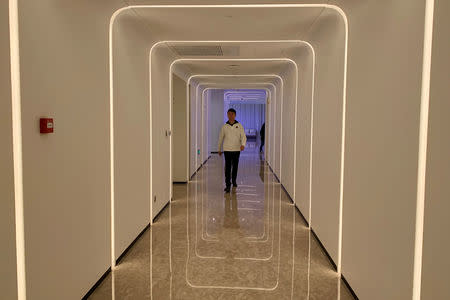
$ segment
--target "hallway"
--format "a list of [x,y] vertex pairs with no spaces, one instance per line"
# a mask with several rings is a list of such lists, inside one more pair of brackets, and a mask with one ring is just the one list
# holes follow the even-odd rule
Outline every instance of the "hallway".
[[115,271],[106,278],[88,299],[152,299],[183,299],[331,299],[354,299],[343,283],[338,287],[339,279],[330,262],[309,230],[305,222],[262,158],[254,144],[249,143],[249,148],[241,154],[238,187],[229,194],[223,194],[223,159],[214,153],[188,185],[174,185],[174,201],[162,211],[158,219],[127,252]]
[[[42,0],[9,0],[0,2],[0,209],[0,298],[10,300],[149,299],[277,299],[450,300],[450,168],[450,89],[449,80],[450,60],[450,1],[446,0],[188,0],[109,0],[87,1]],[[224,195],[223,163],[219,135],[228,120],[227,130],[236,142],[228,151],[242,152],[237,190]],[[264,157],[258,153],[259,142],[264,141]]]

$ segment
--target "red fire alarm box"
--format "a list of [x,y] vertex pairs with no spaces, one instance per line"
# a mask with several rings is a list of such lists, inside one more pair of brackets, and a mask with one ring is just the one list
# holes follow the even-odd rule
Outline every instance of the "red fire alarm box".
[[53,133],[54,131],[54,123],[52,118],[40,118],[40,133],[43,134]]

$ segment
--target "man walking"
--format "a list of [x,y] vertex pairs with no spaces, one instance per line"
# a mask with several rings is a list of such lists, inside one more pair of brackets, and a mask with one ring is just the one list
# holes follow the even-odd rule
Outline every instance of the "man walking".
[[228,193],[231,187],[231,182],[233,185],[233,187],[237,187],[237,181],[236,183],[240,153],[240,151],[244,151],[246,144],[246,137],[245,132],[243,126],[239,122],[235,120],[236,116],[236,111],[232,108],[230,108],[227,113],[228,118],[229,120],[222,126],[219,137],[219,142],[218,147],[219,155],[222,155],[222,143],[223,145],[223,152],[225,156],[225,182],[226,186],[224,191]]
[[260,152],[264,151],[262,150],[265,144],[265,124],[264,122],[260,130],[261,145],[260,146]]

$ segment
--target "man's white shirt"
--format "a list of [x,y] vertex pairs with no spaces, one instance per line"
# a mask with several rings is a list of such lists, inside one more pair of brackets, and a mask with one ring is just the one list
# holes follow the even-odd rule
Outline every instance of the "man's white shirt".
[[[245,133],[243,126],[236,120],[232,125],[228,122],[223,125],[220,132],[219,137],[218,151],[240,151],[240,147],[243,146],[245,147],[247,139]],[[223,150],[222,150],[222,143],[223,145]]]

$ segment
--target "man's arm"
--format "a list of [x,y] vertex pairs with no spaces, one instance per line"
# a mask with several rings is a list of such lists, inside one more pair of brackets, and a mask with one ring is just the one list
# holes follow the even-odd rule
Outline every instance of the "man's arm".
[[245,132],[245,131],[242,125],[241,126],[241,146],[240,148],[242,152],[245,148],[247,139]]
[[221,149],[222,149],[223,140],[224,136],[224,130],[223,125],[222,127],[219,134],[218,148],[218,152],[220,156],[222,153]]

